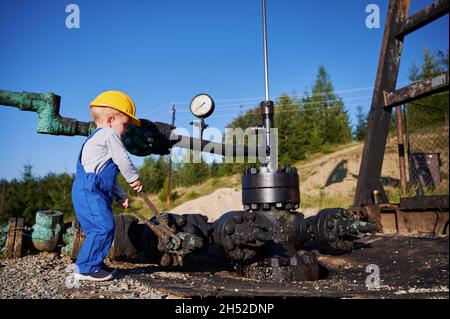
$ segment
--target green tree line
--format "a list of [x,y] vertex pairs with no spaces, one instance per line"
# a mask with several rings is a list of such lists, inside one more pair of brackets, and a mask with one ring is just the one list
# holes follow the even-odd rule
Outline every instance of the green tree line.
[[32,173],[32,164],[25,164],[21,173],[21,178],[8,181],[4,179],[0,180],[0,222],[5,222],[11,217],[23,217],[26,224],[34,224],[36,212],[42,210],[55,210],[63,212],[73,212],[71,197],[71,190],[74,178],[74,174],[63,173],[59,174],[49,173],[43,177],[37,177]]

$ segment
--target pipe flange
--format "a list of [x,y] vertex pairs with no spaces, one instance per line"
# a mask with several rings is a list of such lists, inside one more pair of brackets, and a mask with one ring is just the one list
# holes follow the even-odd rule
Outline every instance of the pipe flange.
[[294,167],[287,166],[274,172],[269,172],[261,168],[251,167],[245,169],[242,178],[242,201],[244,206],[244,210],[249,211],[278,209],[279,210],[294,210],[299,208],[300,199],[299,180],[298,170]]

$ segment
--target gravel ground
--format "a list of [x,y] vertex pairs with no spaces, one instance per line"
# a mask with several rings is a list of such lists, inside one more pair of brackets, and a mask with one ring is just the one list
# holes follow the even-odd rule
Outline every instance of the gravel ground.
[[[238,277],[223,256],[212,245],[208,252],[186,259],[184,268],[162,268],[153,264],[142,264],[119,262],[106,264],[118,270],[117,280],[102,283],[80,282],[78,287],[72,279],[72,262],[68,257],[54,253],[42,253],[9,260],[0,259],[0,298],[16,299],[33,298],[52,299],[56,298],[71,299],[171,299],[213,296],[217,297],[236,296],[246,297],[257,296],[303,297],[350,298],[449,298],[449,245],[448,238],[423,238],[375,235],[355,243],[353,252],[345,255],[335,256],[321,254],[312,247],[325,271],[320,280],[311,282],[294,282],[287,284],[280,284]],[[367,271],[366,267],[372,264],[378,265],[380,269],[380,286],[375,289],[367,289],[366,285]]]
[[[8,298],[19,299],[89,299],[93,298],[124,299],[165,299],[180,298],[151,288],[135,278],[140,268],[147,265],[133,265],[134,269],[128,273],[123,270],[119,269],[118,278],[107,282],[97,283],[82,281],[77,283],[73,279],[73,266],[72,262],[68,257],[53,253],[42,253],[38,254],[26,256],[18,259],[0,259],[0,298],[4,299]],[[143,279],[147,274],[140,273],[138,278]]]

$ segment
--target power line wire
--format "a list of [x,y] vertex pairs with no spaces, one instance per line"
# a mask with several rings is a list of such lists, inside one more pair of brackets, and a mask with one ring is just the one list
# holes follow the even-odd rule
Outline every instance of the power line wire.
[[[374,86],[370,86],[368,87],[350,88],[348,89],[336,90],[320,92],[316,92],[313,94],[319,95],[323,95],[331,93],[336,94],[349,93],[369,90],[374,89]],[[215,102],[230,102],[251,101],[260,101],[265,98],[263,97],[256,97],[250,98],[244,97],[246,98],[239,98],[223,99],[215,100]],[[308,97],[312,95],[312,93],[308,93],[304,94],[288,95],[291,97]],[[419,81],[404,81],[406,82],[401,82],[397,84],[399,85],[408,84],[412,84]],[[189,105],[189,102],[178,102],[177,105]],[[277,97],[272,96],[271,99],[277,99]]]

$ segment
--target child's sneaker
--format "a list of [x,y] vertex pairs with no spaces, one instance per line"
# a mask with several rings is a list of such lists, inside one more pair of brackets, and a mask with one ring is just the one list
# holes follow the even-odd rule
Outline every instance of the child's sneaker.
[[117,275],[117,269],[109,267],[105,265],[103,265],[102,268],[104,271],[111,273],[113,276]]
[[75,278],[79,280],[96,281],[105,281],[110,280],[113,278],[113,274],[110,272],[100,269],[101,270],[94,271],[88,274],[84,274],[78,273],[75,274]]

